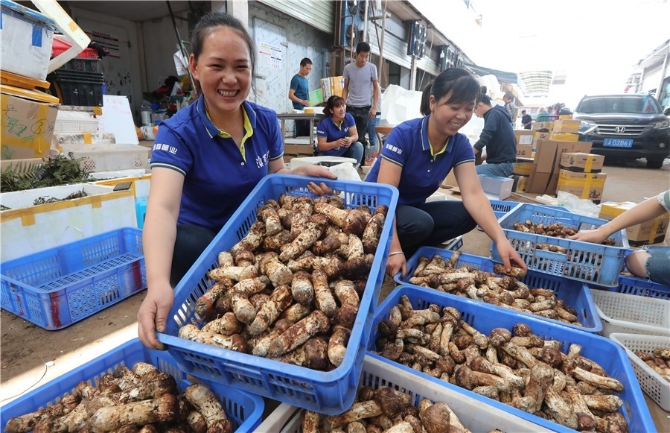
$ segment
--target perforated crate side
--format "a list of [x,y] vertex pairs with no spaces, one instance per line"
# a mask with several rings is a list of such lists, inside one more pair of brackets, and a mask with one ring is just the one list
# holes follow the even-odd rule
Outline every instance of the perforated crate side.
[[[137,362],[146,362],[155,366],[160,370],[172,375],[176,380],[180,393],[190,384],[185,375],[179,368],[175,360],[167,352],[150,350],[144,347],[138,339],[134,339],[115,348],[95,359],[55,379],[3,406],[1,421],[2,431],[5,431],[7,421],[14,417],[29,413],[56,403],[64,396],[73,394],[75,388],[79,382],[83,381],[93,386],[97,386],[104,374],[111,374],[119,366],[130,368]],[[237,432],[253,432],[260,423],[264,407],[263,399],[257,396],[242,392],[220,384],[205,383],[215,394],[223,406],[228,419],[232,420]]]
[[642,390],[664,410],[670,413],[670,382],[662,377],[661,375],[650,367],[634,353],[637,352],[652,353],[654,349],[661,348],[670,348],[670,336],[658,336],[638,335],[622,333],[612,333],[609,338],[623,346],[632,363],[633,368]]
[[325,181],[331,188],[341,194],[346,206],[350,208],[363,204],[373,209],[381,205],[388,205],[388,211],[365,289],[360,300],[359,309],[348,343],[344,359],[340,366],[328,372],[318,371],[252,355],[219,349],[209,345],[190,341],[177,337],[180,327],[193,321],[203,323],[195,313],[195,302],[214,283],[206,277],[206,272],[216,266],[219,252],[228,250],[245,236],[256,217],[257,208],[270,199],[276,200],[284,193],[313,196],[305,186],[311,181],[320,183],[323,179],[289,175],[272,175],[266,177],[257,185],[185,276],[175,289],[175,297],[165,333],[158,336],[185,372],[196,377],[212,380],[283,402],[327,414],[339,414],[351,405],[354,397],[348,390],[357,385],[367,344],[372,326],[372,317],[384,276],[383,266],[386,262],[390,245],[390,233],[398,195],[397,189],[386,185],[365,182]]
[[614,290],[619,293],[636,295],[641,296],[662,299],[670,300],[670,286],[669,286],[643,279],[625,276],[620,276],[619,280],[619,284]]
[[[564,301],[565,305],[574,308],[577,314],[577,319],[582,325],[574,325],[547,318],[542,317],[528,313],[519,313],[551,322],[582,331],[597,333],[602,331],[603,325],[596,309],[594,301],[589,290],[582,283],[564,278],[533,271],[529,271],[526,276],[519,280],[530,288],[544,288],[554,291],[558,299]],[[421,247],[407,262],[407,274],[403,279],[399,273],[394,277],[397,284],[411,285],[409,281],[418,264],[420,257],[425,256],[431,258],[437,254],[447,261],[452,257],[453,252],[433,247]],[[455,267],[467,266],[487,272],[492,272],[495,264],[491,259],[467,254],[460,254]],[[451,297],[459,295],[445,294]]]
[[47,330],[60,329],[100,311],[146,288],[146,272],[141,243],[141,230],[133,228],[123,228],[59,246],[30,255],[7,261],[2,264],[2,279],[3,308]]
[[603,323],[603,335],[607,336],[613,333],[643,334],[652,335],[670,335],[670,300],[664,299],[652,298],[595,289],[590,289],[593,298],[599,315]]
[[[489,335],[494,328],[505,328],[511,331],[516,324],[521,323],[527,324],[535,334],[545,339],[556,340],[561,343],[561,351],[567,353],[569,346],[574,343],[582,346],[581,355],[596,362],[611,376],[623,384],[623,391],[618,394],[625,404],[618,409],[627,421],[629,431],[655,431],[655,426],[630,362],[623,348],[612,341],[600,336],[559,325],[527,315],[519,315],[515,311],[492,307],[484,303],[479,303],[466,299],[419,287],[403,285],[396,288],[376,309],[373,326],[374,332],[370,339],[368,347],[369,352],[376,351],[375,342],[378,336],[376,328],[381,320],[388,318],[390,309],[399,303],[402,296],[407,296],[414,309],[424,309],[434,304],[441,308],[448,306],[454,307],[462,313],[461,319],[485,335]],[[404,370],[409,374],[415,374],[427,380],[458,391],[468,396],[537,424],[545,428],[560,432],[574,432],[571,429],[480,395],[468,390],[389,360],[384,361]],[[376,354],[370,355],[379,359],[385,359]]]

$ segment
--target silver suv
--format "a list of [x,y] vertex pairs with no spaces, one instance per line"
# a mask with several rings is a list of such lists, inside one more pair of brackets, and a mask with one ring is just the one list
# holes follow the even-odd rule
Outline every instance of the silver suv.
[[613,94],[586,96],[580,101],[572,117],[581,120],[582,124],[580,130],[592,130],[585,139],[592,142],[592,153],[604,155],[606,160],[630,158],[646,158],[646,164],[648,168],[660,168],[663,164],[664,159],[670,155],[670,109],[663,111],[659,103],[653,96],[646,94]]

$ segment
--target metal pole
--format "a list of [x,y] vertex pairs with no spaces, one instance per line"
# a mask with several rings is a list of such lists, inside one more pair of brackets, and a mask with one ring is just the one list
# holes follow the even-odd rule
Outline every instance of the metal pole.
[[379,49],[378,72],[380,78],[382,75],[383,58],[383,54],[385,31],[386,14],[387,0],[384,0],[384,5],[382,15],[382,32]]
[[363,41],[367,40],[368,23],[368,19],[369,3],[368,5],[369,0],[365,0],[364,4],[365,4],[364,18],[364,22]]

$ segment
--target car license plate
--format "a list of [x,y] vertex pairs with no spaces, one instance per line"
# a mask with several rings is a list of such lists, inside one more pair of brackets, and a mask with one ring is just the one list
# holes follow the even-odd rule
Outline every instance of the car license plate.
[[604,139],[603,147],[607,147],[628,148],[632,148],[633,144],[633,139],[616,139],[606,138],[608,139]]

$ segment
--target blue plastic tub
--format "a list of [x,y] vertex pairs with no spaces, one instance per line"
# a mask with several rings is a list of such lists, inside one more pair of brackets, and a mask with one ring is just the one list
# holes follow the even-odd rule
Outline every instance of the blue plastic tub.
[[102,310],[146,288],[147,284],[142,244],[142,231],[135,228],[122,228],[1,263],[1,307],[6,310],[47,330],[61,329]]
[[[511,244],[520,255],[529,269],[601,286],[617,286],[620,272],[622,268],[628,245],[625,229],[615,233],[611,236],[615,241],[615,247],[516,231],[513,227],[515,223],[529,220],[536,224],[542,223],[546,225],[559,222],[565,226],[583,230],[594,229],[606,223],[606,220],[578,215],[566,210],[554,209],[549,207],[524,203],[514,209],[498,221]],[[567,254],[556,253],[536,248],[536,244],[554,244],[567,249]],[[493,261],[502,262],[493,244],[491,248]]]
[[[577,312],[577,317],[582,326],[573,325],[559,321],[513,310],[517,313],[549,321],[556,324],[588,332],[598,333],[602,331],[603,326],[595,306],[591,293],[583,283],[533,271],[529,271],[526,276],[520,280],[530,288],[544,288],[553,290],[558,298],[564,301],[566,305],[573,307]],[[454,252],[431,247],[422,247],[413,255],[407,263],[407,275],[403,279],[398,273],[394,278],[397,283],[413,286],[409,282],[421,256],[432,258],[436,253],[448,261]],[[467,254],[461,254],[456,264],[457,267],[465,265],[487,272],[492,272],[495,264],[491,259]],[[446,293],[444,294],[450,297],[458,297],[460,296]],[[490,305],[495,308],[504,308],[495,306]]]
[[383,280],[390,242],[390,238],[398,195],[397,189],[387,185],[365,182],[331,181],[324,182],[333,189],[342,193],[346,207],[366,205],[373,209],[380,205],[388,206],[388,212],[365,290],[342,364],[332,371],[323,372],[251,355],[222,349],[177,337],[180,327],[198,320],[195,311],[195,301],[210,288],[213,282],[205,277],[206,272],[217,266],[217,256],[222,251],[226,251],[244,237],[255,220],[258,207],[271,198],[277,200],[282,193],[312,195],[306,187],[309,181],[320,182],[324,179],[288,175],[272,175],[266,177],[257,185],[185,276],[175,288],[175,298],[165,333],[158,336],[185,372],[199,378],[215,381],[299,407],[332,415],[342,413],[353,403],[354,393],[350,391],[357,387],[368,339],[372,328],[372,318]]
[[[56,403],[64,396],[72,393],[79,382],[84,381],[96,387],[102,375],[112,373],[118,366],[125,366],[131,368],[136,362],[146,362],[171,375],[175,378],[180,392],[190,385],[184,373],[180,371],[175,361],[168,352],[149,350],[137,339],[133,339],[111,350],[102,356],[83,365],[53,380],[5,405],[0,408],[2,431],[4,431],[8,420],[14,417],[29,413]],[[204,382],[217,395],[229,420],[233,421],[237,432],[251,432],[260,424],[264,408],[264,402],[262,398],[220,384]]]
[[[447,306],[456,307],[462,314],[462,319],[480,332],[488,335],[492,329],[501,327],[511,330],[516,323],[524,323],[529,325],[534,333],[542,338],[557,340],[562,343],[562,350],[566,353],[571,343],[582,345],[581,354],[601,365],[610,376],[618,380],[623,384],[624,390],[618,394],[625,404],[618,410],[628,422],[629,432],[651,432],[656,430],[640,387],[628,357],[621,346],[606,338],[594,334],[582,332],[526,315],[520,315],[513,311],[494,307],[464,298],[449,296],[437,291],[413,286],[400,286],[393,291],[378,308],[373,322],[374,330],[367,349],[374,352],[377,335],[376,327],[381,320],[387,318],[392,307],[398,304],[401,296],[406,295],[415,309],[425,309],[430,304],[436,304],[441,308]],[[368,352],[370,356],[380,359],[406,370],[408,374],[416,374],[430,381],[461,392],[470,397],[557,432],[574,432],[574,430],[480,395],[382,357],[376,354]]]

